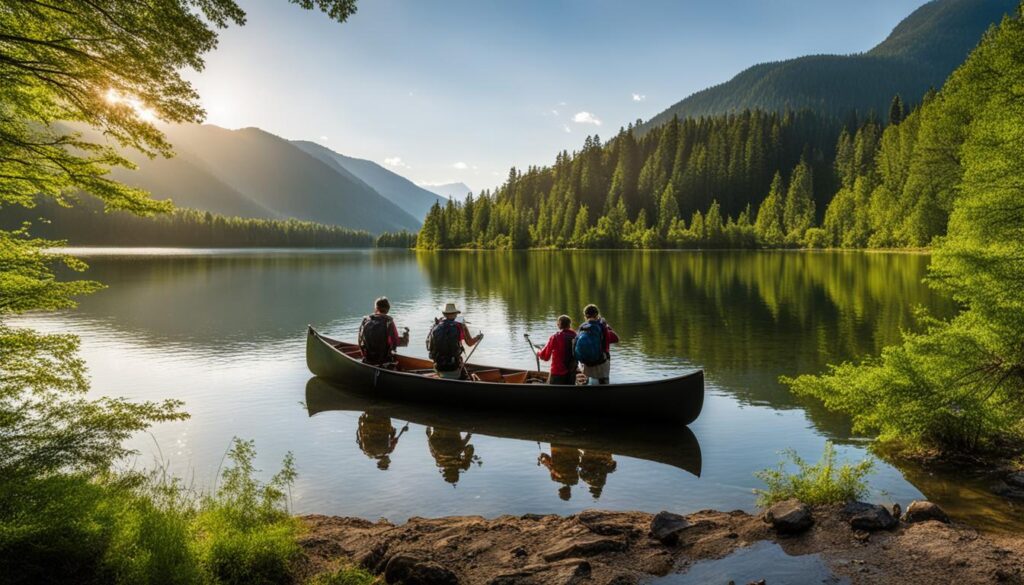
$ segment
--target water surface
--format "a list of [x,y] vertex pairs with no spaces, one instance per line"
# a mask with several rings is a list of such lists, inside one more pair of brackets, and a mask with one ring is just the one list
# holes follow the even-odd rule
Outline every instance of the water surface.
[[[827,364],[874,354],[914,326],[913,311],[918,305],[947,316],[954,307],[921,284],[929,256],[910,254],[761,252],[487,252],[417,253],[402,251],[144,250],[91,252],[89,276],[109,287],[83,300],[76,311],[24,318],[25,325],[80,334],[96,394],[185,401],[190,420],[159,425],[131,442],[142,454],[133,464],[147,467],[157,458],[201,486],[211,485],[232,437],[255,439],[261,467],[270,475],[286,452],[294,452],[300,476],[292,495],[296,512],[382,517],[398,521],[413,515],[569,513],[589,507],[648,510],[754,509],[755,471],[777,463],[780,449],[793,448],[810,460],[819,457],[826,438],[838,443],[840,454],[851,460],[866,457],[866,438],[853,436],[848,420],[791,395],[777,380],[780,375],[821,371]],[[622,426],[623,432],[466,419],[443,412],[397,411],[356,404],[312,382],[304,362],[305,325],[309,322],[332,336],[350,340],[375,297],[389,295],[397,322],[412,329],[411,354],[425,356],[424,338],[439,306],[451,299],[463,307],[471,329],[486,332],[473,361],[527,368],[535,361],[521,334],[545,340],[560,313],[578,318],[585,303],[597,303],[622,340],[613,356],[613,379],[633,381],[670,376],[699,367],[707,371],[707,397],[702,417],[687,430]],[[919,477],[880,462],[871,480],[873,500],[906,502],[956,478]],[[1003,503],[943,488],[933,495],[958,518],[1009,526],[1016,514]]]

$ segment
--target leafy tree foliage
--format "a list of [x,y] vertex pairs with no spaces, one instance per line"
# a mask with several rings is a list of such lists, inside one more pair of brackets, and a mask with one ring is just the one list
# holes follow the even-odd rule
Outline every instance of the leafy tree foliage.
[[887,128],[882,150],[899,144],[905,127],[918,127],[914,155],[902,165],[884,165],[883,182],[900,178],[899,169],[909,168],[903,195],[917,195],[909,201],[888,200],[884,203],[913,217],[910,229],[901,223],[884,235],[921,243],[948,208],[950,214],[948,233],[935,248],[929,281],[933,287],[952,295],[963,307],[962,313],[947,321],[925,317],[926,332],[907,335],[903,344],[885,349],[881,356],[856,364],[841,364],[823,376],[805,376],[789,381],[796,392],[821,398],[828,407],[850,413],[858,430],[879,432],[884,440],[910,447],[955,451],[1005,447],[1024,438],[1024,240],[1024,108],[1020,94],[1020,79],[1024,78],[1024,21],[1008,18],[989,34],[934,98],[897,127]]

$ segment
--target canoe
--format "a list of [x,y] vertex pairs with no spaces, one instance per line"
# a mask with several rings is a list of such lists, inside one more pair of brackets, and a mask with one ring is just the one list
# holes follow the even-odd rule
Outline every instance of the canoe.
[[329,381],[345,384],[376,398],[475,409],[484,409],[565,415],[603,416],[617,420],[642,420],[667,422],[686,425],[696,420],[702,409],[704,397],[703,370],[698,370],[676,377],[647,382],[622,383],[597,386],[562,386],[545,384],[548,374],[541,372],[467,364],[467,370],[478,378],[474,380],[451,380],[434,377],[431,360],[399,355],[396,369],[389,369],[363,363],[361,351],[357,345],[336,340],[320,334],[311,325],[308,329],[306,352],[307,366],[313,374]]
[[675,467],[699,477],[702,469],[702,457],[699,442],[691,430],[685,425],[653,425],[642,422],[620,421],[615,424],[607,424],[607,419],[575,416],[569,417],[491,410],[440,409],[428,405],[393,401],[370,397],[355,388],[313,377],[306,384],[306,407],[310,417],[329,410],[371,414],[430,427],[510,439],[536,442],[645,460]]

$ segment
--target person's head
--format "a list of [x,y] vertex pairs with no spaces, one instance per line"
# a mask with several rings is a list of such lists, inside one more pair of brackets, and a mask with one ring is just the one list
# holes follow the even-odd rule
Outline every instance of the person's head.
[[557,326],[559,330],[565,330],[570,328],[572,324],[571,318],[566,315],[560,315],[557,320]]
[[588,319],[595,319],[601,315],[597,306],[593,304],[588,304],[584,309],[584,316]]
[[441,310],[442,314],[446,320],[454,320],[458,315],[461,311],[458,310],[454,302],[448,302]]
[[381,314],[387,314],[390,309],[390,303],[387,297],[382,296],[376,299],[374,305],[377,312]]

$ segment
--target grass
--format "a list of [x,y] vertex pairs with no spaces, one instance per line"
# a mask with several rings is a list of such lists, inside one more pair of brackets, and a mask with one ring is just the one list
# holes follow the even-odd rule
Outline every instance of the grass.
[[[287,491],[296,476],[290,455],[286,456],[282,470],[266,484],[255,479],[253,443],[235,439],[218,489],[199,495],[161,472],[148,476],[129,474],[96,478],[83,475],[60,474],[20,484],[3,483],[0,487],[0,580],[5,583],[232,584],[271,584],[295,582],[294,569],[302,553],[296,541],[302,526],[288,511]],[[330,582],[360,584],[359,580]]]
[[[867,459],[855,464],[844,463],[837,466],[835,449],[831,442],[826,442],[824,452],[820,461],[815,464],[809,464],[791,449],[782,452],[783,458],[776,467],[760,471],[754,474],[767,485],[766,489],[754,489],[757,496],[757,505],[764,508],[781,501],[795,498],[809,505],[840,503],[862,499],[868,492],[868,485],[864,478],[872,472],[874,464],[873,460]],[[796,473],[787,473],[787,467],[796,466]]]
[[363,569],[352,567],[342,567],[336,570],[319,574],[308,582],[308,585],[375,585],[381,582],[378,578]]

